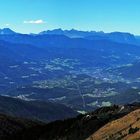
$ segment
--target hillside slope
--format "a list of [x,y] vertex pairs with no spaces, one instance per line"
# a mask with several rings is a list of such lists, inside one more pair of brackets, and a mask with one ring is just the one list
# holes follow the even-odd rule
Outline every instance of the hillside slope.
[[98,109],[96,111],[83,115],[79,115],[78,117],[61,121],[56,121],[43,126],[36,127],[26,130],[21,133],[17,133],[17,134],[13,136],[14,140],[26,140],[27,138],[31,140],[84,140],[103,126],[109,122],[113,120],[115,120],[124,116],[125,115],[138,108],[140,108],[140,105],[135,105],[117,106],[115,105],[111,107],[106,107]]
[[138,109],[130,113],[122,118],[118,119],[107,124],[100,129],[90,137],[86,140],[136,140],[140,139],[140,109]]
[[25,119],[17,118],[1,114],[0,115],[0,140],[12,140],[12,136],[16,134],[17,133],[21,132],[27,129],[38,126],[38,127],[43,125],[42,123],[29,120]]
[[42,121],[47,122],[58,120],[59,120],[76,116],[78,113],[72,110],[72,109],[60,104],[50,102],[32,101],[25,101],[18,99],[12,99],[14,98],[0,96],[0,113],[5,114],[12,116],[26,118],[34,120],[38,120]]

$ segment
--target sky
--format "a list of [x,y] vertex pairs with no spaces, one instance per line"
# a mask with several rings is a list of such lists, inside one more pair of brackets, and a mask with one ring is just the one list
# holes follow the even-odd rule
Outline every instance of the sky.
[[0,0],[0,28],[10,28],[18,32],[25,33],[37,33],[44,30],[51,30],[56,28],[69,29],[88,30],[88,31],[92,30],[97,31],[111,32],[113,31],[130,32],[134,34],[140,34],[140,0]]

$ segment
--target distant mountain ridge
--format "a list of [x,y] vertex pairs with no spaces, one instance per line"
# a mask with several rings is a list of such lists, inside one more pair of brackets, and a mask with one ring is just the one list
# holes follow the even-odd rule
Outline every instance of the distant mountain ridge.
[[63,35],[73,38],[81,38],[92,35],[101,35],[105,33],[101,31],[102,32],[90,31],[81,31],[73,29],[69,30],[62,30],[60,27],[59,29],[49,30],[40,32],[39,34],[44,35],[44,34],[55,35],[53,34],[59,35]]
[[[97,32],[95,31],[81,31],[73,29],[69,30],[62,30],[60,27],[59,29],[49,30],[43,31],[37,34],[27,34],[30,36],[37,36],[46,35],[50,35],[65,36],[71,38],[84,38],[90,40],[107,40],[120,43],[132,44],[139,45],[140,43],[140,39],[139,37],[134,35],[130,33],[122,32],[117,32],[105,33],[102,31]],[[16,36],[20,34],[18,33],[17,33],[8,28],[3,28],[5,29],[0,29],[0,35],[16,35]],[[24,34],[20,33],[21,36],[25,38]],[[26,33],[26,37],[28,37],[27,35]]]
[[12,35],[17,33],[12,30],[8,28],[2,28],[4,29],[0,29],[0,35]]
[[124,43],[133,44],[137,44],[137,41],[134,35],[129,33],[121,32],[117,32],[105,33],[102,31],[98,32],[94,31],[79,31],[74,29],[70,30],[55,29],[53,30],[49,30],[41,32],[38,34],[45,35],[64,35],[71,38],[84,38],[92,40],[110,40],[115,42]]

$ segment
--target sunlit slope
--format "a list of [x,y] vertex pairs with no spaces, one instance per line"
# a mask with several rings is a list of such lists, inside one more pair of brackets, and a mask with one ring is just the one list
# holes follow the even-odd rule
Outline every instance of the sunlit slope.
[[139,140],[140,138],[140,129],[139,131],[140,125],[140,109],[138,109],[121,118],[111,122],[107,124],[100,129],[87,139],[88,140]]

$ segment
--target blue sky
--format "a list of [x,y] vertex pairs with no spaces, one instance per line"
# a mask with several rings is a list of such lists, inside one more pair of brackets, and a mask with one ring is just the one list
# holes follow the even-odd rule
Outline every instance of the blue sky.
[[81,30],[88,30],[103,31],[108,32],[115,31],[130,32],[136,34],[140,34],[140,0],[0,0],[0,28],[7,27],[19,32],[26,33],[32,32],[35,33],[45,30],[57,28],[67,29],[71,29],[73,28]]

